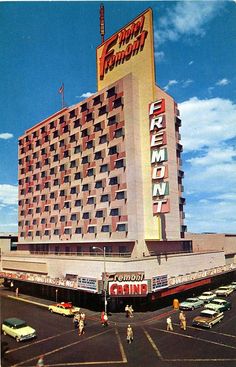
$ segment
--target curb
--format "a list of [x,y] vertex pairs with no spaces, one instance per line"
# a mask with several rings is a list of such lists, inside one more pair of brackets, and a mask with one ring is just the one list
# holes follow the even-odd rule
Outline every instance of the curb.
[[19,297],[13,296],[8,295],[7,297],[13,299],[28,303],[34,304],[42,307],[48,308],[48,305],[43,304],[38,302],[33,301]]

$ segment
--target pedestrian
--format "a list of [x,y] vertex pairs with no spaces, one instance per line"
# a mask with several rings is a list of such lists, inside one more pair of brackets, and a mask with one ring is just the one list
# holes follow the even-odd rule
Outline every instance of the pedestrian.
[[181,329],[186,330],[186,317],[183,311],[181,311],[179,315],[180,325]]
[[84,321],[84,325],[86,325],[86,316],[84,312],[82,311],[80,315],[80,319]]
[[17,298],[19,295],[19,288],[17,287],[15,293]]
[[108,326],[108,317],[107,313],[104,313],[104,318],[103,316],[104,323],[103,321],[103,326]]
[[102,327],[103,325],[104,327],[104,317],[105,313],[106,312],[102,311],[100,319]]
[[80,336],[85,333],[84,327],[84,323],[83,320],[80,319],[78,327],[79,330],[78,335]]
[[168,330],[173,331],[172,320],[170,316],[169,316],[166,321],[167,323],[167,331],[170,331]]
[[129,305],[126,305],[125,308],[125,312],[127,319],[129,316],[129,312],[130,314],[129,309]]
[[80,317],[80,313],[76,313],[74,316],[73,321],[75,330],[77,328],[79,323]]
[[43,367],[44,365],[44,355],[41,355],[37,362],[37,363],[36,367]]
[[128,325],[127,327],[127,331],[126,335],[127,333],[126,340],[127,338],[127,343],[129,343],[129,344],[133,342],[134,337],[133,332],[131,325]]
[[130,305],[129,308],[129,317],[133,317],[133,313],[134,311],[132,305]]

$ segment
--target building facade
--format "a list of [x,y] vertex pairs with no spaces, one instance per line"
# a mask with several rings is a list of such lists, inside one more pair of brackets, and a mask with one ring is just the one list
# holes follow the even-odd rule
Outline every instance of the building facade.
[[13,279],[24,287],[45,296],[53,298],[56,290],[60,289],[60,298],[66,297],[83,304],[88,296],[99,298],[105,289],[114,307],[120,304],[120,299],[133,298],[142,305],[144,299],[149,302],[178,292],[184,289],[210,285],[213,277],[235,271],[235,261],[227,261],[223,249],[192,252],[192,237],[185,238],[183,184],[184,173],[181,167],[180,118],[177,104],[173,98],[156,85],[154,64],[152,12],[150,8],[97,47],[97,93],[77,104],[59,111],[27,130],[19,139],[19,239],[17,254],[5,254],[2,258],[2,278]]

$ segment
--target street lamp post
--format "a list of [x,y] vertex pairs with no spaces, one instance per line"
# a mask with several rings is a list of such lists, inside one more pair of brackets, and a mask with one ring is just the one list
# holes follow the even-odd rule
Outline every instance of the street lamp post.
[[104,245],[103,249],[99,247],[93,246],[93,250],[97,250],[95,249],[102,251],[103,253],[104,270],[104,278],[103,282],[104,298],[104,307],[105,305],[104,310],[106,314],[107,312],[107,300],[106,287],[107,289],[106,280],[106,248]]

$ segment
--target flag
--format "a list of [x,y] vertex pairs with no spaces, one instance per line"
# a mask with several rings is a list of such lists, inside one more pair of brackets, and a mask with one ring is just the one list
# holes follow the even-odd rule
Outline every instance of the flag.
[[62,94],[64,91],[64,82],[59,89],[58,92],[58,93]]

